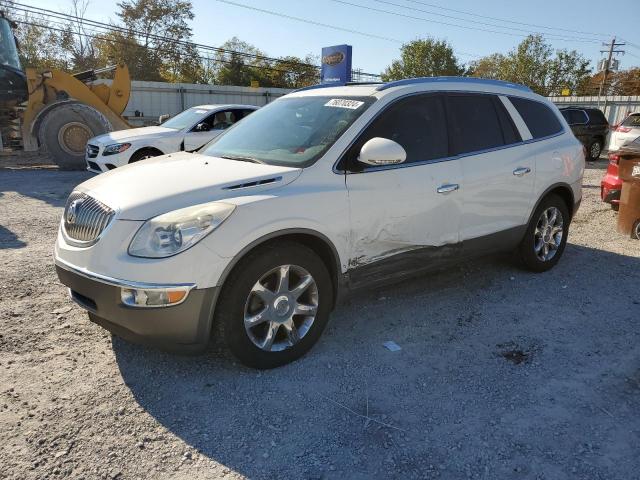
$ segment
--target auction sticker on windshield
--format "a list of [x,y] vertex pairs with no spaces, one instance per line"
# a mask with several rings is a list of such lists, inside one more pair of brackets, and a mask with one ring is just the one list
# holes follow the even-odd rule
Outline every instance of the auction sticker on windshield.
[[333,99],[325,104],[325,106],[332,107],[351,109],[355,110],[364,104],[364,102],[355,100],[343,99]]

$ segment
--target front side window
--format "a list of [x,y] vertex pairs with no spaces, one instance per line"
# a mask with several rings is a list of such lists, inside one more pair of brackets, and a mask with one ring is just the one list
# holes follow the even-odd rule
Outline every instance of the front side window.
[[550,107],[540,102],[518,97],[509,97],[509,99],[524,121],[534,139],[542,138],[562,132],[562,125]]
[[449,95],[448,100],[448,105],[451,129],[451,136],[453,140],[455,154],[462,154],[485,150],[502,146],[506,144],[493,96],[477,94],[463,94],[459,95]]
[[10,67],[16,70],[21,70],[21,66],[14,36],[9,23],[7,19],[0,18],[0,65]]
[[358,154],[363,145],[372,138],[379,137],[393,140],[403,147],[407,155],[405,163],[413,163],[447,157],[449,154],[448,137],[443,99],[441,95],[427,94],[412,96],[396,101],[379,115],[361,135],[347,153],[344,160],[348,165],[349,170],[356,171],[373,168],[357,161]]
[[305,167],[313,163],[323,155],[358,117],[375,101],[375,97],[350,97],[304,96],[296,97],[282,98],[256,111],[207,145],[200,153],[211,156],[236,159],[283,166]]

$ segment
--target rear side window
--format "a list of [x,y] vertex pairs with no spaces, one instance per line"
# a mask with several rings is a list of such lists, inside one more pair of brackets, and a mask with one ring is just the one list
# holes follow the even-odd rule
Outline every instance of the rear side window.
[[632,114],[627,117],[621,124],[622,126],[633,127],[640,127],[640,114]]
[[555,114],[548,106],[540,102],[530,100],[516,97],[508,97],[526,124],[530,132],[534,139],[540,138],[556,134],[562,131],[562,126]]
[[583,110],[572,109],[568,110],[560,110],[563,116],[566,120],[569,125],[575,125],[586,124],[588,120],[587,116]]
[[398,143],[405,149],[407,156],[405,163],[410,163],[448,157],[448,138],[446,126],[446,118],[442,96],[429,94],[412,96],[398,101],[382,112],[364,132],[348,153],[351,167],[361,166],[358,162],[354,162],[362,146],[369,140],[375,137],[390,139]]
[[455,154],[461,154],[503,146],[505,142],[499,117],[495,106],[493,96],[487,95],[463,94],[465,95],[451,95],[447,97],[450,123],[450,131]]
[[606,125],[609,123],[608,122],[602,111],[598,109],[590,109],[585,111],[589,114],[590,122],[595,125]]

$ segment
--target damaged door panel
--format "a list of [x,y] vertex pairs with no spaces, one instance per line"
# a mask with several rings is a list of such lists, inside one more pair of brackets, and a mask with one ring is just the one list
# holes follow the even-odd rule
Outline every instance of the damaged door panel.
[[[393,103],[370,124],[346,154],[347,173],[346,177],[351,221],[350,268],[377,262],[409,251],[458,243],[459,237],[460,217],[462,212],[461,195],[462,175],[460,161],[450,157],[446,115],[443,94],[429,93],[405,97]],[[358,159],[361,147],[374,138],[390,139],[404,149],[406,156],[402,164],[382,166],[363,165]]]

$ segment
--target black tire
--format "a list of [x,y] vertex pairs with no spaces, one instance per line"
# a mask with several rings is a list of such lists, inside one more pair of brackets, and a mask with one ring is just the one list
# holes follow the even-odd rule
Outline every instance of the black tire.
[[[540,203],[532,216],[523,239],[518,250],[519,256],[526,269],[535,272],[543,272],[552,268],[557,264],[563,253],[566,245],[570,222],[570,216],[568,208],[564,200],[559,196],[555,194],[548,194]],[[542,221],[542,214],[552,208],[555,208],[562,217],[562,237],[552,257],[544,260],[538,256],[544,254],[541,252],[537,253],[536,247],[540,245],[536,238],[536,230]],[[549,240],[553,240],[549,235]]]
[[[602,152],[603,144],[602,140],[598,139],[593,139],[589,144],[587,150],[587,161],[594,161],[598,160]],[[597,149],[597,154],[595,153]]]
[[619,204],[616,204],[612,203],[611,206],[612,210],[616,212],[620,211],[619,210]]
[[130,158],[129,163],[137,162],[145,159],[163,155],[162,152],[154,148],[144,148],[135,152]]
[[631,238],[633,239],[640,240],[640,220],[639,220],[635,222],[632,228],[631,234]]
[[61,103],[45,114],[38,131],[38,138],[40,146],[62,170],[86,170],[85,156],[86,142],[93,137],[111,131],[111,126],[107,119],[98,111],[87,105],[76,103]]
[[[276,368],[296,360],[310,350],[320,337],[328,321],[333,302],[333,288],[330,276],[326,267],[320,258],[310,249],[300,244],[292,242],[282,242],[260,247],[250,253],[237,264],[227,279],[220,294],[220,299],[215,313],[216,331],[232,354],[243,364],[251,368],[264,369]],[[282,265],[292,265],[301,267],[312,276],[317,288],[317,309],[315,318],[310,327],[298,342],[280,351],[266,351],[258,347],[251,339],[245,328],[245,310],[253,287],[265,274]],[[278,334],[286,333],[279,327]]]

